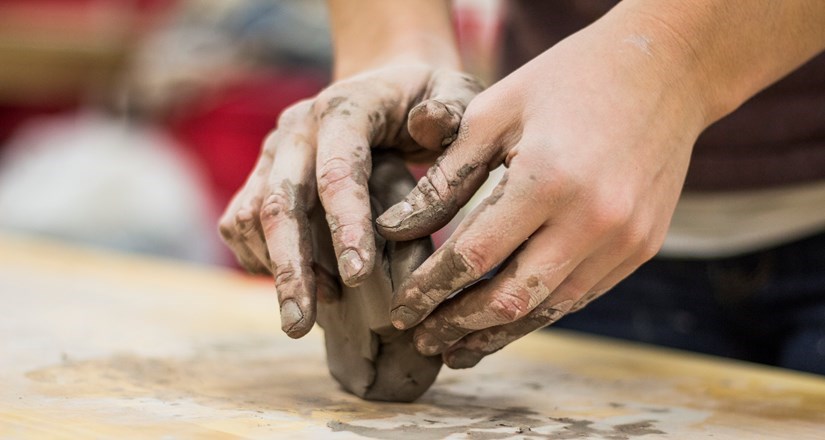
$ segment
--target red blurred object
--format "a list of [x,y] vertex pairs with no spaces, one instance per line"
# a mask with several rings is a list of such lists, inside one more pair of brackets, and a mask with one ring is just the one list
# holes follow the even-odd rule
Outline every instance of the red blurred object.
[[216,96],[187,108],[185,116],[170,123],[170,128],[182,143],[192,150],[193,154],[201,159],[206,170],[211,179],[212,190],[217,206],[225,207],[235,192],[239,189],[252,169],[259,154],[263,139],[275,127],[278,116],[288,106],[300,100],[313,96],[326,84],[321,73],[300,70],[288,71],[278,70],[258,73],[226,88]]

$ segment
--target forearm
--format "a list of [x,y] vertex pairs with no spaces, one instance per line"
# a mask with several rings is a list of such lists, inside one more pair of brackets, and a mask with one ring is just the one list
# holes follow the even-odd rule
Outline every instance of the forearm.
[[704,112],[707,125],[734,110],[745,101],[825,49],[825,2],[817,0],[626,0],[604,17],[604,21],[624,22],[630,39],[637,38],[651,46],[653,55],[660,55],[665,61],[664,69],[678,75],[677,71],[690,77],[682,79],[693,85],[705,107]]
[[333,35],[334,57],[334,75],[336,79],[344,78],[369,68],[394,60],[419,61],[438,66],[457,68],[459,63],[450,17],[449,0],[363,0],[356,2],[344,0],[329,0],[330,21]]

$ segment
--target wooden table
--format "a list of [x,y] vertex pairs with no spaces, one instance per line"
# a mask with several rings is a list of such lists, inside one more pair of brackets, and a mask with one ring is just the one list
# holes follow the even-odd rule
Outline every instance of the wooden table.
[[297,342],[279,332],[276,298],[269,282],[224,270],[82,249],[20,237],[0,236],[0,438],[375,438],[379,439],[502,438],[598,439],[715,438],[825,438],[825,378],[553,331],[531,335],[468,371],[444,370],[433,388],[415,404],[366,403],[341,391],[326,371],[320,329]]

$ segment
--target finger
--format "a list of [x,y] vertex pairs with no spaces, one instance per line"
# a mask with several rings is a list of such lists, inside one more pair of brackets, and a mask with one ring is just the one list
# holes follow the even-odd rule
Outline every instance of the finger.
[[504,270],[495,275],[491,280],[477,284],[462,292],[448,303],[439,308],[415,329],[415,345],[423,355],[433,355],[443,351],[471,332],[517,321],[526,316],[549,296],[574,270],[582,257],[576,257],[577,253],[584,255],[590,245],[584,238],[560,227],[541,228],[508,263]]
[[[489,197],[464,220],[450,239],[406,279],[399,287],[393,296],[392,322],[399,329],[409,328],[421,321],[451,294],[480,278],[502,262],[540,227],[547,217],[543,211],[535,208],[532,198],[524,196],[530,184],[528,179],[516,177],[510,178],[508,172]],[[507,233],[501,233],[501,225],[507,225]]]
[[219,222],[219,233],[223,241],[230,249],[241,267],[248,272],[253,273],[266,273],[267,269],[255,256],[237,235],[235,231],[235,224],[233,215],[228,211],[224,215]]
[[219,231],[223,240],[233,252],[243,268],[252,273],[269,273],[269,262],[263,235],[260,229],[258,212],[262,201],[257,195],[265,183],[266,177],[272,164],[273,152],[264,148],[253,169],[243,186],[233,198],[219,222]]
[[325,210],[332,237],[334,250],[342,279],[347,285],[355,286],[369,276],[374,266],[375,258],[375,241],[367,182],[371,171],[370,146],[375,127],[369,116],[365,113],[364,106],[345,96],[336,96],[322,100],[323,104],[316,103],[316,114],[318,118],[317,180],[319,197]]
[[[512,342],[534,331],[552,324],[568,313],[573,312],[575,307],[583,298],[597,296],[605,292],[597,290],[597,283],[621,263],[625,253],[615,251],[615,243],[609,242],[598,249],[585,259],[563,279],[541,303],[522,318],[478,331],[470,334],[460,341],[455,342],[443,355],[444,361],[452,368],[468,368],[473,366],[484,357],[497,351]],[[519,317],[517,313],[511,317]],[[547,285],[553,285],[551,280]]]
[[498,165],[492,160],[499,149],[494,143],[485,143],[481,127],[478,128],[478,135],[471,135],[470,121],[465,118],[460,125],[457,141],[452,144],[419,181],[416,186],[403,201],[394,205],[375,220],[378,231],[389,240],[404,241],[425,236],[434,232],[448,223],[486,180],[491,169]]
[[263,271],[257,271],[257,273],[266,273],[270,271],[269,258],[260,222],[260,215],[261,197],[255,196],[250,201],[237,211],[234,217],[234,227],[239,241],[258,263],[257,267],[263,268]]
[[266,140],[267,147],[276,153],[267,183],[267,188],[260,212],[260,222],[265,239],[280,305],[282,330],[293,338],[301,337],[311,329],[315,321],[316,309],[316,281],[312,258],[312,243],[309,228],[308,214],[315,201],[314,166],[314,148],[307,140],[308,128],[305,121],[298,119],[291,121],[282,119],[279,130]]
[[459,145],[454,143],[444,155],[438,158],[403,201],[394,205],[377,218],[376,223],[377,229],[385,238],[396,241],[404,241],[429,235],[447,224],[468,201],[489,176],[490,162],[492,158],[492,147],[485,151],[480,151],[478,156],[469,157],[459,150],[451,150]]
[[570,313],[576,312],[582,309],[592,302],[608,292],[620,282],[634,272],[645,261],[637,257],[631,258],[621,264],[606,275],[599,281],[583,296],[571,308]]
[[455,369],[470,368],[474,366],[484,357],[497,351],[514,341],[530,333],[553,323],[565,315],[573,304],[575,300],[550,297],[536,307],[526,316],[518,321],[489,328],[470,334],[452,347],[442,355],[443,360],[448,367]]
[[449,69],[442,69],[433,74],[429,87],[429,99],[423,101],[417,105],[408,113],[408,131],[417,144],[426,149],[439,152],[455,140],[457,136],[460,122],[468,104],[483,88],[480,82],[472,76]]
[[654,257],[658,252],[667,232],[667,225],[662,226],[658,224],[651,228],[639,223],[629,222],[636,227],[621,235],[619,239],[601,251],[603,258],[608,259],[609,263],[605,265],[600,272],[593,271],[594,276],[598,276],[598,280],[577,302],[571,309],[571,312],[579,311],[591,302],[605,294],[621,281],[637,270],[640,266]]

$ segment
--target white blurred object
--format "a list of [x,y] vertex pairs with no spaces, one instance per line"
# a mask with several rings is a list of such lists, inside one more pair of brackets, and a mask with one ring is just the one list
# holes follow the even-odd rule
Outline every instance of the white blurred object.
[[216,214],[195,165],[184,157],[172,139],[157,129],[131,125],[104,115],[86,113],[81,115],[35,120],[19,130],[0,159],[0,227],[54,236],[127,251],[150,253],[202,262],[220,262],[221,254],[214,226]]

